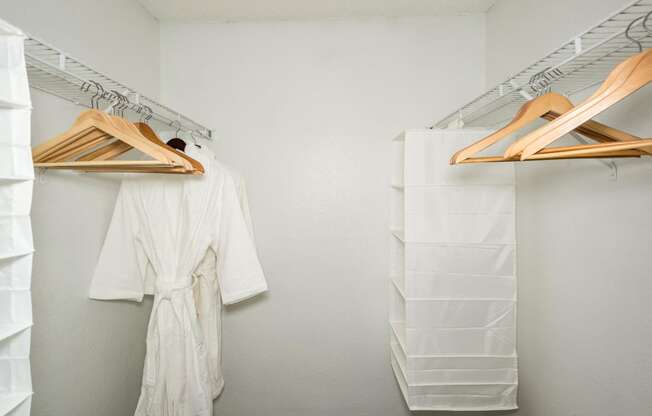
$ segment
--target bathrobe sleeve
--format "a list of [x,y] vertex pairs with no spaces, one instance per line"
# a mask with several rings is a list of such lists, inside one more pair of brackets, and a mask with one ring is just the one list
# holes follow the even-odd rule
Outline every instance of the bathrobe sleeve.
[[230,176],[226,175],[222,188],[221,197],[221,212],[213,242],[213,248],[217,256],[217,273],[223,304],[231,304],[252,297],[267,290],[267,284],[260,264],[258,259],[252,237],[245,221],[233,180]]
[[90,298],[105,300],[124,300],[141,301],[144,294],[144,279],[148,262],[143,248],[138,239],[138,219],[136,207],[134,200],[134,194],[137,190],[129,180],[123,180],[116,202],[113,215],[93,277],[90,289]]
[[238,177],[233,180],[237,180],[236,187],[239,203],[245,223],[250,234],[255,248],[255,237],[253,229],[253,225],[250,212],[247,192],[246,188],[246,184],[243,177]]

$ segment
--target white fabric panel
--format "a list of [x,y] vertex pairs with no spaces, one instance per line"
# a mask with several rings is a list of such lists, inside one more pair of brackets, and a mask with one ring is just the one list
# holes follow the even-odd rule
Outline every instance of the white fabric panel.
[[29,290],[31,283],[32,261],[32,254],[22,256],[14,257],[4,259],[0,259],[0,290],[12,289],[21,290]]
[[415,355],[442,355],[457,354],[475,356],[491,355],[508,356],[515,354],[515,336],[513,327],[500,327],[496,328],[445,328],[428,330],[406,329],[407,344],[411,346],[409,351]]
[[3,150],[0,154],[0,179],[33,179],[33,170],[30,141],[31,131],[30,125],[31,109],[13,109],[3,108],[3,102],[0,100],[0,144]]
[[[404,352],[397,343],[392,343],[392,352],[402,369],[405,378],[411,385],[432,385],[468,383],[477,384],[501,382],[508,384],[516,383],[517,377],[516,360],[507,358],[498,357],[488,360],[476,357],[452,356],[440,359],[428,357],[414,357],[408,360]],[[420,368],[416,368],[416,362],[420,361]]]
[[23,34],[18,30],[0,19],[0,416],[28,416],[30,411],[32,390],[29,358],[32,318],[31,296],[30,289],[33,246],[30,213],[34,173],[31,156],[30,137],[30,119],[31,115],[29,91],[23,48]]
[[513,326],[515,308],[513,300],[456,299],[444,300],[428,300],[416,299],[407,302],[406,310],[407,328],[480,328]]
[[19,393],[15,394],[5,394],[7,395],[0,394],[0,415],[13,416],[30,416],[31,408],[31,399],[32,393]]
[[[517,385],[512,383],[486,383],[468,384],[464,383],[436,384],[407,384],[404,370],[399,364],[393,352],[392,354],[391,363],[402,392],[409,401],[409,408],[416,411],[423,410],[461,411],[494,410],[507,410],[516,408],[516,395]],[[484,394],[477,394],[480,390]]]
[[32,388],[31,383],[31,378],[29,358],[18,358],[12,357],[10,358],[0,358],[0,392],[4,393],[21,392],[31,392]]
[[16,179],[29,180],[34,178],[32,163],[31,149],[29,146],[9,145],[0,145],[4,151],[0,154],[0,180],[5,179]]
[[0,187],[0,212],[0,216],[9,215],[29,215],[31,208],[32,198],[33,182],[28,180],[26,181],[3,181]]
[[413,272],[408,274],[408,279],[411,283],[409,289],[406,295],[413,298],[432,298],[437,297],[446,298],[450,298],[461,292],[465,293],[468,297],[480,298],[484,297],[488,298],[509,299],[514,298],[516,289],[515,279],[511,277],[476,275],[438,274]]
[[23,50],[23,38],[22,33],[18,30],[14,30],[8,25],[3,22],[6,30],[0,29],[8,35],[3,35],[0,44],[0,100],[17,105],[29,106],[30,99],[24,55]]
[[515,259],[515,247],[511,245],[459,244],[454,245],[448,244],[411,244],[405,254],[405,268],[407,272],[417,272],[441,274],[449,273],[463,275],[512,276]]
[[405,148],[405,186],[434,185],[457,185],[461,186],[480,185],[514,185],[514,170],[512,165],[508,163],[482,164],[470,164],[453,166],[449,165],[450,157],[458,150],[480,139],[491,131],[468,129],[470,130],[445,130],[411,131],[406,133]]
[[26,323],[31,323],[32,319],[31,302],[31,294],[29,290],[0,290],[0,325],[18,325]]
[[484,243],[511,243],[514,239],[514,195],[512,186],[497,186],[445,187],[411,187],[405,189],[406,197],[410,202],[406,210],[406,239],[413,242]]
[[0,359],[14,357],[27,358],[29,355],[31,336],[30,331],[22,331],[1,341],[0,342]]
[[4,109],[0,113],[0,126],[2,126],[2,130],[0,133],[0,142],[6,145],[17,145],[29,147],[31,142],[30,133],[30,127],[31,109]]
[[0,259],[16,256],[21,256],[33,252],[33,245],[31,223],[31,219],[27,214],[20,216],[0,216],[0,236],[3,236],[0,240]]
[[[448,160],[455,151],[487,135],[486,131],[410,131],[404,135],[404,149],[399,149],[404,155],[404,201],[394,195],[393,205],[403,205],[404,215],[403,241],[392,239],[390,305],[392,365],[401,389],[411,410],[502,410],[516,408],[516,394],[518,382],[515,327],[516,313],[515,244],[515,198],[513,165],[507,164],[450,166]],[[394,217],[391,224],[401,224]]]

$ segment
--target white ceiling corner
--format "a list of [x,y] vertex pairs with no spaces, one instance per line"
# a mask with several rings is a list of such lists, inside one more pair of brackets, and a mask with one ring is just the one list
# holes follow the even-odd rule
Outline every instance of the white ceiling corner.
[[287,20],[355,17],[392,17],[425,16],[453,14],[484,13],[498,0],[304,0],[144,0],[138,0],[153,16],[161,20]]

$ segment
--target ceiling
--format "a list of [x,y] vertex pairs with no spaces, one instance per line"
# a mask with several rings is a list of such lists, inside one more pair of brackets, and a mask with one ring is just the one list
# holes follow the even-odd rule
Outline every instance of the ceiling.
[[161,20],[276,20],[382,16],[391,17],[414,16],[428,16],[442,14],[454,14],[486,12],[497,0],[138,0],[152,15]]

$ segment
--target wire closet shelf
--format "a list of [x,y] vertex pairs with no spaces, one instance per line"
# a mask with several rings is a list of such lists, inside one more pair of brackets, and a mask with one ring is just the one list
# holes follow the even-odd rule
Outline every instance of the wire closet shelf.
[[113,109],[123,113],[127,111],[134,117],[157,123],[162,127],[174,129],[207,139],[212,139],[212,130],[200,124],[178,112],[151,99],[97,71],[62,51],[42,41],[28,35],[25,41],[25,57],[30,87],[51,94],[78,105],[88,107],[103,106],[107,109]]
[[507,80],[501,83],[435,123],[432,128],[445,128],[453,125],[477,127],[495,127],[507,123],[525,102],[545,92],[553,91],[569,97],[599,85],[618,63],[643,49],[652,47],[652,17],[645,28],[643,24],[645,16],[652,11],[652,0],[640,0],[632,3],[594,27],[567,42],[557,49]]

